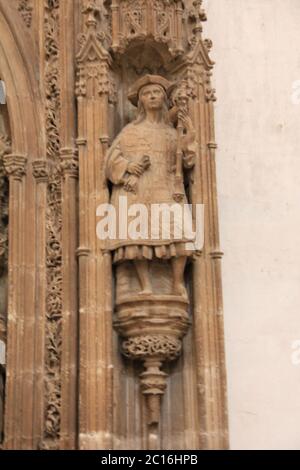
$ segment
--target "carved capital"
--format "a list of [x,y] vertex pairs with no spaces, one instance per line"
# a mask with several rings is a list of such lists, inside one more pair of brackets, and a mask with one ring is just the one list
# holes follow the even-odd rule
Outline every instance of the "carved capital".
[[17,180],[21,180],[22,178],[26,173],[27,159],[27,157],[21,155],[17,155],[11,154],[10,155],[6,155],[3,157],[3,161],[6,172],[10,178],[11,177],[12,177]]
[[44,160],[37,160],[32,163],[33,171],[33,175],[39,183],[40,182],[46,182],[48,179],[48,169],[47,162]]
[[60,165],[62,170],[63,176],[69,175],[74,177],[77,178],[79,170],[78,153],[77,149],[69,148],[60,149],[61,161]]

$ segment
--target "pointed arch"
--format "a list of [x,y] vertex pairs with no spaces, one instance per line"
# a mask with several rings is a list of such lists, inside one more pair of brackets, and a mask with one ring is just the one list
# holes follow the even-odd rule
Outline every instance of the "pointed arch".
[[33,59],[37,51],[29,32],[22,21],[16,14],[13,7],[13,2],[6,2],[0,1],[0,28],[1,32],[0,43],[0,76],[6,86],[8,112],[9,112],[12,137],[12,149],[13,153],[28,155],[30,158],[34,158],[34,154],[38,153],[44,142],[44,137],[41,131],[42,127],[41,122],[43,119],[43,110],[41,106],[41,98],[38,73],[35,69],[39,61]]

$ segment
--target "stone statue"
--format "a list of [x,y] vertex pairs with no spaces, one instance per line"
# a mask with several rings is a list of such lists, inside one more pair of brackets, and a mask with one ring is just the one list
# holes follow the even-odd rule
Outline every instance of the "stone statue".
[[[127,197],[128,206],[136,204],[143,204],[147,209],[147,214],[151,215],[151,206],[155,204],[166,204],[170,206],[176,202],[182,206],[187,203],[187,197],[183,190],[181,198],[176,197],[176,166],[178,167],[176,159],[180,158],[181,184],[183,189],[183,169],[188,170],[194,167],[195,159],[195,132],[190,118],[187,111],[184,107],[177,109],[178,124],[177,129],[171,124],[168,103],[169,94],[174,87],[164,77],[153,75],[146,75],[138,80],[133,86],[127,98],[138,108],[136,120],[125,127],[113,143],[108,152],[106,164],[106,176],[113,185],[111,199],[111,203],[118,213],[120,197]],[[113,263],[117,265],[125,261],[133,261],[140,284],[140,295],[152,296],[153,288],[149,274],[149,264],[153,260],[169,260],[172,268],[172,295],[187,297],[186,289],[184,283],[184,274],[187,258],[193,256],[193,239],[185,236],[176,238],[176,220],[172,219],[170,226],[169,235],[162,237],[163,226],[160,221],[154,238],[152,231],[150,236],[150,221],[146,229],[147,237],[136,239],[122,239],[110,240],[109,248],[113,253]],[[178,131],[179,122],[182,130],[181,135]]]

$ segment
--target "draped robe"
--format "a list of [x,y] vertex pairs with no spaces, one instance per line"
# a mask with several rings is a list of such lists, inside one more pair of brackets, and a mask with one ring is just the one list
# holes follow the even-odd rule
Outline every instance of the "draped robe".
[[[164,218],[160,217],[159,224],[154,231],[156,236],[153,236],[153,226],[150,221],[151,209],[155,204],[166,204],[170,207],[176,204],[174,199],[175,183],[175,172],[177,141],[177,132],[173,126],[163,123],[156,124],[145,120],[139,123],[132,123],[126,126],[115,140],[108,152],[106,162],[106,175],[113,185],[110,202],[116,210],[117,222],[120,206],[120,197],[127,197],[128,208],[135,204],[143,204],[146,208],[149,217],[147,231],[149,236],[136,239],[118,239],[109,241],[108,249],[114,252],[113,262],[120,262],[124,260],[141,259],[151,259],[155,258],[167,259],[180,256],[191,256],[193,249],[193,236],[186,236],[185,231],[181,230],[182,236],[178,238],[178,223],[182,224],[183,220],[175,219],[171,211],[169,236],[164,236],[162,224]],[[124,185],[130,175],[127,170],[129,162],[140,162],[144,155],[150,157],[150,167],[137,179],[136,192],[126,191]],[[188,169],[193,168],[195,157],[195,150],[193,145],[183,151],[183,168]],[[179,203],[182,210],[188,202],[185,194],[183,200]]]

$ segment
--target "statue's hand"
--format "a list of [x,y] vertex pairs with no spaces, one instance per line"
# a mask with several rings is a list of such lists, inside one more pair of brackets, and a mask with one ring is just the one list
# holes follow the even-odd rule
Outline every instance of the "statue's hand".
[[181,121],[183,126],[186,131],[182,139],[182,146],[185,147],[195,141],[196,135],[195,129],[191,118],[186,110],[179,110],[178,115],[178,120],[180,120]]
[[191,131],[194,130],[193,124],[191,119],[186,109],[179,109],[178,112],[178,120],[180,120],[182,122],[183,126],[187,131]]
[[128,192],[132,192],[132,193],[136,194],[137,188],[138,178],[135,176],[129,176],[125,182],[124,185],[124,190]]
[[142,175],[144,171],[144,167],[142,163],[132,162],[128,163],[127,172],[133,175],[140,176]]

